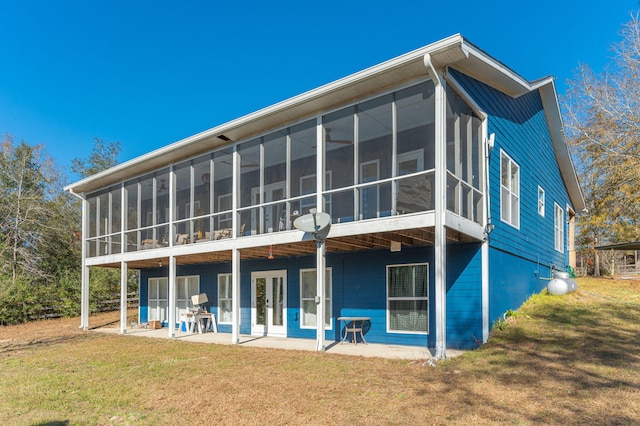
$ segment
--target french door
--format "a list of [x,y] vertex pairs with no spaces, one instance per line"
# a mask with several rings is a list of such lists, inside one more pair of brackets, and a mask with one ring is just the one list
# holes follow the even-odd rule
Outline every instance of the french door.
[[282,270],[280,271],[264,271],[252,273],[252,322],[252,327],[251,331],[252,335],[273,336],[277,336],[286,337],[286,271]]

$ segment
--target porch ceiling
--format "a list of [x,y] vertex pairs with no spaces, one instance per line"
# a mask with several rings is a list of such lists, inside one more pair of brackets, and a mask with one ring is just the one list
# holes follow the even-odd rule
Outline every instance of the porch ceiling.
[[[399,231],[385,232],[329,238],[326,241],[326,253],[341,253],[364,251],[379,249],[389,249],[392,241],[400,242],[403,248],[433,245],[435,240],[434,228],[418,228]],[[271,246],[260,246],[240,249],[241,260],[254,259],[267,259],[270,247],[274,257],[290,257],[311,255],[316,252],[315,241],[300,241],[295,243],[275,244]],[[206,263],[212,263],[231,262],[232,250],[224,250],[176,256],[176,265],[190,265]],[[129,269],[143,269],[165,267],[168,263],[168,257],[160,256],[156,258],[127,262]],[[469,236],[447,228],[447,243],[471,242],[475,240]],[[119,268],[121,263],[112,263],[99,266]]]

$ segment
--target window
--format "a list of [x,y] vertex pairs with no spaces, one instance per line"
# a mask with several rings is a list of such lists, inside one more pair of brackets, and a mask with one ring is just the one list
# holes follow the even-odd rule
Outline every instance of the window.
[[[315,301],[317,286],[316,275],[316,269],[305,269],[300,271],[301,295],[301,328],[315,328],[317,325],[316,321],[317,305]],[[326,268],[325,275],[325,329],[331,329],[332,307],[331,299],[332,291],[331,268]]]
[[558,205],[554,203],[554,230],[555,250],[564,253],[564,210]]
[[191,296],[196,295],[200,293],[200,280],[199,276],[186,276],[184,277],[177,277],[177,307],[176,320],[179,321],[182,315],[186,313],[191,306],[192,308],[191,300]]
[[[149,299],[149,309],[148,320],[154,320],[167,321],[168,295],[168,280],[165,276],[161,278],[149,278],[148,282],[149,292],[148,301]],[[191,304],[191,296],[200,293],[200,289],[199,276],[187,276],[183,277],[177,277],[177,310],[176,321],[180,321],[181,315],[185,313]]]
[[519,166],[505,153],[501,151],[501,220],[519,229],[519,219],[520,215],[519,211],[520,203],[519,172]]
[[218,322],[224,324],[228,324],[232,323],[232,274],[218,274]]
[[428,317],[429,313],[428,306],[428,264],[391,265],[387,267],[387,318],[388,330],[392,332],[417,333],[428,334]]
[[538,188],[538,214],[543,217],[544,217],[545,213],[545,191],[539,185]]
[[154,320],[165,321],[167,320],[168,294],[168,278],[149,278],[148,283],[148,301],[149,307],[148,320],[150,321]]

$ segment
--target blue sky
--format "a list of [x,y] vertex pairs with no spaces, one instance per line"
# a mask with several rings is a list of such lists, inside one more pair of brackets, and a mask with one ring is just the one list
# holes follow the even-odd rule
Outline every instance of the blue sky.
[[588,0],[484,1],[361,1],[285,2],[233,1],[156,1],[112,0],[103,2],[66,0],[0,0],[0,133],[11,133],[17,141],[43,145],[59,166],[68,168],[73,157],[88,157],[95,137],[121,143],[122,151],[119,160],[123,162],[189,136],[444,38],[458,33],[529,80],[554,75],[561,96],[579,64],[587,64],[599,72],[611,57],[610,44],[619,40],[621,28],[640,7],[638,0],[614,0],[606,2]]

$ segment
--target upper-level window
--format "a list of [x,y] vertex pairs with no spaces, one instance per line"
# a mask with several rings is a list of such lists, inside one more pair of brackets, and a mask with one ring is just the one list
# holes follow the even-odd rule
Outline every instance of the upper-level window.
[[564,253],[564,211],[559,205],[554,203],[554,232],[555,250]]
[[539,186],[538,187],[538,214],[543,217],[545,216],[545,193],[544,189]]
[[501,220],[519,229],[520,221],[520,172],[518,164],[513,161],[505,152],[501,151]]

